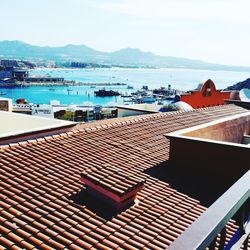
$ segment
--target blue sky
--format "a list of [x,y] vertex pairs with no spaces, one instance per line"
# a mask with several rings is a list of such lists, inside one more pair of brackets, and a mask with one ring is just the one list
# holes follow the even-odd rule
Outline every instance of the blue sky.
[[0,9],[0,19],[1,25],[0,40],[21,40],[36,45],[60,46],[67,44],[84,44],[95,49],[105,51],[112,51],[127,47],[139,48],[144,51],[150,51],[159,55],[184,57],[203,60],[210,62],[237,65],[243,65],[250,66],[250,17],[249,13],[250,7],[250,0],[12,0],[10,1],[1,1]]

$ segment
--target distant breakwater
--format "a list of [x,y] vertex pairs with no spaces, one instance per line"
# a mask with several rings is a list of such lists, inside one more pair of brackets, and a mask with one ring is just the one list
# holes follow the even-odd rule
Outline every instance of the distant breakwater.
[[6,83],[0,83],[0,87],[22,87],[39,86],[43,86],[47,87],[56,86],[125,86],[128,84],[124,83],[112,83],[108,82],[100,83],[95,83],[87,82],[89,83],[83,82],[68,81],[64,81],[62,82],[24,82]]

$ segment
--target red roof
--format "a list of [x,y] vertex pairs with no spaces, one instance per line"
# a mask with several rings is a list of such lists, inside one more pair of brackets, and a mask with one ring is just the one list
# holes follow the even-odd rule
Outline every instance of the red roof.
[[81,177],[94,184],[103,188],[108,191],[110,191],[117,194],[118,196],[122,196],[142,185],[144,181],[136,176],[134,173],[128,173],[121,169],[108,164],[103,164],[105,165],[95,167],[91,167],[87,169],[81,173]]
[[[80,130],[30,141],[17,143],[1,147],[0,156],[0,249],[31,249],[35,248],[46,249],[164,249],[190,225],[205,209],[198,201],[176,190],[167,183],[151,176],[143,172],[168,160],[169,148],[169,142],[163,135],[170,132],[214,120],[221,117],[248,111],[234,105],[225,105],[211,108],[201,109],[185,112],[175,112],[109,120],[78,126]],[[81,173],[89,169],[107,165],[107,164],[145,181],[144,187],[137,195],[138,203],[121,212],[114,214],[110,217],[103,216],[107,212],[101,207],[96,209],[84,196],[86,187],[80,180]],[[228,232],[228,238],[236,227],[231,223]],[[120,187],[124,184],[120,182]]]

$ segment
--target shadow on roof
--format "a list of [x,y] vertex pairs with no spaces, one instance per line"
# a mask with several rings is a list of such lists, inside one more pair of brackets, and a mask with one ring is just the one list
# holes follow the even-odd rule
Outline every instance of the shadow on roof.
[[[87,189],[83,189],[76,194],[69,196],[68,199],[72,200],[74,203],[79,205],[84,206],[91,211],[96,214],[100,217],[106,220],[110,220],[111,218],[124,211],[128,208],[126,207],[122,209],[118,209],[113,207],[107,202],[99,198],[94,196],[87,191]],[[129,204],[129,208],[132,205],[134,204]]]
[[187,171],[183,172],[183,168],[181,171],[178,167],[172,165],[168,162],[155,167],[145,170],[145,173],[150,175],[156,178],[169,184],[173,188],[191,197],[200,201],[202,205],[209,206],[218,198],[224,193],[227,187],[219,188],[215,185],[213,185],[213,181],[208,177],[204,176],[201,178],[188,170],[188,165],[187,167]]

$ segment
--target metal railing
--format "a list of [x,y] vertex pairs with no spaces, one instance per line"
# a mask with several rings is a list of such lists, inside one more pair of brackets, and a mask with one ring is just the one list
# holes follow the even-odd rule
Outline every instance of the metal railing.
[[[200,249],[204,250],[207,246],[212,248],[219,233],[220,235],[220,249],[238,249],[238,246],[244,243],[250,232],[250,210],[249,206],[250,194],[250,170],[245,174],[218,199],[180,236],[169,246],[168,250],[183,250],[181,249],[189,250]],[[239,229],[225,247],[226,230],[225,226],[230,219],[237,213],[241,215],[241,221],[239,225]]]

